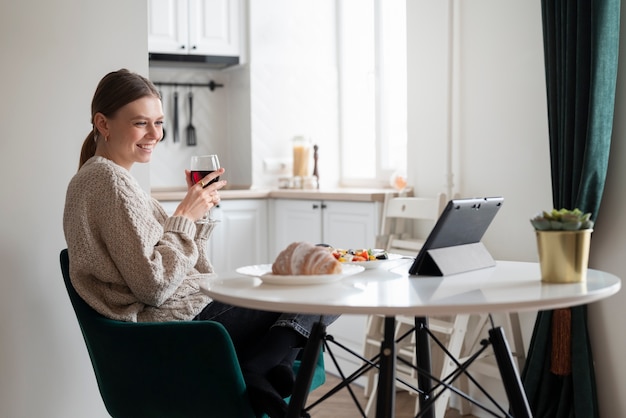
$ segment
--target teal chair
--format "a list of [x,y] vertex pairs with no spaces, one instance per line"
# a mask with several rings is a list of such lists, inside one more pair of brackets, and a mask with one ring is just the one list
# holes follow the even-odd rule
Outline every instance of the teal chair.
[[[134,323],[111,320],[99,314],[83,301],[70,283],[68,251],[64,248],[60,255],[61,268],[67,290],[84,338],[102,398],[109,414],[115,418],[140,418],[233,417],[240,418],[255,417],[247,398],[246,387],[230,336],[220,323],[209,321],[183,321],[152,323]],[[314,389],[325,382],[323,357],[320,353],[312,378],[310,388]],[[301,365],[296,360],[295,371]]]

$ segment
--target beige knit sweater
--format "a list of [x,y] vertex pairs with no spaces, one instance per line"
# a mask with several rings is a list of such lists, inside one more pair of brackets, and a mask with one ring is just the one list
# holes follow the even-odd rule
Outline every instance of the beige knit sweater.
[[147,194],[127,170],[104,157],[93,157],[85,163],[70,182],[67,191],[63,223],[69,254],[72,284],[84,300],[97,311],[110,318],[125,321],[153,321],[188,320],[196,316],[211,299],[199,291],[198,283],[204,273],[213,272],[207,253],[207,242],[212,230],[211,224],[196,227],[194,222],[184,217],[168,217],[161,205]]

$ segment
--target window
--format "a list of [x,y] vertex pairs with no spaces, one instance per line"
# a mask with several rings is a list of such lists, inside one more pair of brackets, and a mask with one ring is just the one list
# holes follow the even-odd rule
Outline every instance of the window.
[[367,186],[376,187],[388,185],[393,171],[406,169],[406,144],[407,138],[406,101],[406,7],[405,0],[343,0],[338,3],[338,50],[340,98],[341,177],[343,186]]

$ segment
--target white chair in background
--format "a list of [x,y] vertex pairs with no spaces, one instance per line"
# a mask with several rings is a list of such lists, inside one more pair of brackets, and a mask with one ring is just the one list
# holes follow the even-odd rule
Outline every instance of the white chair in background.
[[[445,193],[441,193],[432,198],[420,197],[394,197],[388,194],[385,199],[381,222],[381,232],[379,236],[379,241],[388,252],[410,256],[414,257],[423,245],[425,240],[444,208],[447,202]],[[414,232],[415,228],[419,231]]]
[[[415,257],[425,241],[428,235],[447,203],[447,197],[443,192],[434,197],[417,197],[407,196],[395,197],[387,195],[384,203],[381,222],[381,230],[377,244],[391,253]],[[468,316],[454,316],[447,318],[429,318],[429,328],[456,357],[461,353]],[[369,315],[367,322],[364,349],[364,357],[371,358],[379,353],[383,332],[384,317],[379,315]],[[412,333],[398,344],[396,355],[411,364],[416,364],[415,333]],[[414,383],[418,380],[415,369],[398,360],[395,374],[399,379]],[[366,409],[367,414],[373,409],[377,370],[371,370],[367,375],[365,394],[371,398]],[[407,316],[396,316],[396,338],[409,332],[414,327],[414,318]],[[433,351],[433,370],[443,369],[440,373],[433,373],[439,377],[444,377],[446,369],[441,368],[442,358]],[[443,412],[448,400],[444,393],[434,405],[437,412],[443,404]],[[414,392],[404,385],[398,383],[398,388]],[[420,408],[416,396],[416,414]],[[443,413],[435,412],[437,418],[443,417]]]
[[[407,196],[395,197],[387,194],[384,204],[381,222],[381,230],[377,245],[385,249],[390,253],[415,257],[448,202],[445,193],[441,193],[432,198]],[[429,317],[429,328],[453,356],[462,362],[478,347],[488,324],[488,315],[454,315],[447,317]],[[379,315],[369,315],[367,322],[364,349],[364,357],[371,358],[378,354],[383,336],[384,317]],[[432,374],[442,380],[456,369],[456,363],[437,348],[432,350]],[[518,358],[520,370],[523,365],[523,349],[518,314],[512,314],[508,316],[513,338],[509,337],[514,353]],[[416,364],[415,333],[398,343],[397,355],[411,364]],[[365,393],[370,399],[366,409],[368,416],[374,409],[377,373],[374,369],[367,373]],[[480,358],[471,367],[471,372],[499,378],[498,369],[490,360]],[[414,368],[407,366],[398,360],[395,375],[400,379],[415,384],[417,380],[417,373]],[[409,332],[414,326],[414,317],[398,316],[396,320],[396,338]],[[450,398],[450,391],[445,390],[435,402],[435,418],[443,418]],[[457,381],[461,388],[467,392],[468,382],[466,377]],[[415,391],[398,382],[398,388],[413,392]],[[461,412],[465,413],[469,405],[462,401]],[[419,399],[416,395],[415,414],[419,412]]]

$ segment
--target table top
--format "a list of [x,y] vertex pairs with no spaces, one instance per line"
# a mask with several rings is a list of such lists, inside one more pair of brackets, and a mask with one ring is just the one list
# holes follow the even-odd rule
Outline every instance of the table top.
[[314,285],[275,285],[263,283],[261,278],[234,274],[208,278],[201,283],[201,290],[216,300],[239,306],[272,311],[329,314],[368,314],[424,316],[467,313],[518,312],[561,308],[591,303],[613,295],[620,290],[621,280],[610,273],[589,269],[586,282],[567,284],[551,284],[542,282],[538,263],[503,261],[496,261],[497,266],[444,277],[422,276],[412,276],[407,273],[413,260],[399,260],[391,269],[370,269],[333,283]]

